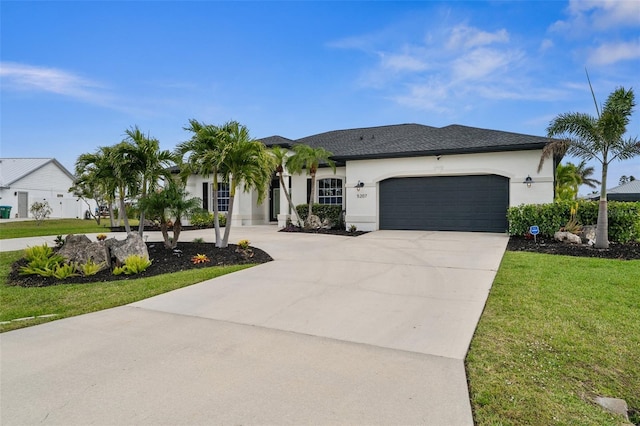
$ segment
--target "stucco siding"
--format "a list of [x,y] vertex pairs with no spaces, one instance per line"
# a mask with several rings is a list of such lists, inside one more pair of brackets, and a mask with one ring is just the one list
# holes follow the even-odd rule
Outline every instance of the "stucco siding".
[[[546,162],[539,174],[536,169],[541,154],[540,150],[527,151],[450,155],[438,157],[434,156],[388,159],[351,161],[347,162],[346,202],[347,206],[347,226],[354,225],[361,230],[373,231],[379,229],[378,217],[379,195],[379,182],[394,177],[419,177],[493,174],[510,178],[509,193],[509,206],[515,206],[525,203],[547,203],[553,201],[553,171],[551,162]],[[534,181],[530,188],[522,182],[530,175]],[[359,190],[355,188],[359,180],[365,185]]]

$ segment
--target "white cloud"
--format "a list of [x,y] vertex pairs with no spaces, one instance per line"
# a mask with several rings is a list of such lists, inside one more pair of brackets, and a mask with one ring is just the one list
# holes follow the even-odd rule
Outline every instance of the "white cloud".
[[539,49],[539,50],[543,52],[548,50],[554,47],[554,42],[550,39],[544,39],[541,43]]
[[503,51],[487,48],[474,49],[474,50],[459,57],[452,62],[451,67],[454,77],[458,79],[467,80],[478,80],[492,75],[497,72],[504,72],[517,60],[520,55],[516,52],[512,51]]
[[640,59],[640,38],[636,40],[628,42],[619,42],[605,43],[590,51],[588,57],[589,64],[606,65],[626,60]]
[[379,53],[381,67],[387,69],[400,72],[405,71],[412,72],[423,71],[429,68],[429,66],[425,60],[414,53],[406,52],[394,54],[395,53],[384,53]]
[[504,29],[491,33],[472,27],[465,25],[458,25],[452,29],[451,34],[447,42],[447,47],[450,49],[457,49],[462,48],[467,49],[497,43],[505,43],[509,41],[509,33]]
[[97,95],[96,89],[103,87],[95,82],[66,71],[54,68],[40,67],[29,65],[10,62],[2,62],[0,65],[0,75],[3,80],[3,89],[7,89],[33,91],[48,92],[85,100],[94,100]]
[[636,0],[606,0],[598,1],[570,0],[567,10],[568,16],[568,20],[561,20],[554,23],[551,28],[552,30],[565,31],[574,33],[589,35],[595,30],[600,30],[617,29],[621,27],[632,26],[640,26],[640,3]]

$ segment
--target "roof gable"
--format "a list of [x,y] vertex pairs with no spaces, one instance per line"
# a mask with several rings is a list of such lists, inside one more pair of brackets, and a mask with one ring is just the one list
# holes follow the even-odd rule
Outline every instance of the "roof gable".
[[0,158],[0,187],[8,187],[17,181],[32,173],[50,163],[52,163],[59,168],[73,180],[75,180],[74,175],[69,172],[65,167],[54,158]]

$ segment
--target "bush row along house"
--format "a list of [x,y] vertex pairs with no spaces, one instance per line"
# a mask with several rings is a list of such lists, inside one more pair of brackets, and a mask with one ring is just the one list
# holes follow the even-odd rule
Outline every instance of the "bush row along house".
[[[353,225],[359,230],[372,231],[381,229],[504,232],[508,229],[506,213],[508,207],[523,204],[553,202],[554,175],[552,162],[546,162],[539,173],[537,167],[543,149],[549,138],[456,125],[439,128],[416,124],[401,124],[384,126],[331,131],[293,140],[278,135],[261,139],[266,146],[289,148],[298,143],[324,148],[332,152],[337,168],[335,175],[329,167],[321,167],[317,174],[314,203],[342,205],[347,228]],[[258,205],[258,193],[238,191],[231,221],[234,227],[278,222],[279,227],[285,226],[290,216],[289,207],[275,175],[268,193],[268,202]],[[187,189],[192,195],[202,198],[205,210],[213,211],[211,176],[196,176],[189,177]],[[285,179],[295,205],[306,203],[311,192],[310,176],[287,174]],[[218,204],[221,212],[227,211],[230,189],[223,183],[218,189]]]

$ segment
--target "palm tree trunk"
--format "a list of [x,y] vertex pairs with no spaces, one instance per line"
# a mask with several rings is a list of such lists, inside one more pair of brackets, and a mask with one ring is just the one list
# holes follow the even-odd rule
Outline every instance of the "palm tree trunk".
[[215,244],[215,246],[219,248],[221,245],[221,241],[219,220],[218,197],[218,184],[217,169],[214,169],[212,194],[212,198],[214,219]]
[[114,221],[113,206],[111,200],[109,200],[108,203],[109,203],[108,207],[109,211],[110,227],[114,228]]
[[303,224],[301,220],[293,203],[287,187],[285,184],[284,178],[282,173],[279,173],[280,185],[283,191],[288,202],[289,207],[290,209],[293,213],[291,214],[295,215],[296,221],[299,227],[303,227]]
[[180,217],[176,217],[176,220],[174,221],[173,228],[173,240],[171,248],[173,248],[177,247],[177,245],[181,231],[182,227],[181,221]]
[[162,219],[160,224],[161,232],[163,237],[164,245],[167,248],[172,248],[170,241],[169,242],[168,228],[166,220]]
[[139,219],[140,221],[138,229],[138,232],[141,237],[143,236],[144,228],[145,216],[145,212],[141,210]]
[[311,172],[311,186],[309,202],[308,207],[308,212],[307,221],[308,221],[310,216],[313,214],[312,207],[314,201],[315,195],[315,184],[316,176],[315,172]]
[[222,241],[221,248],[226,248],[228,245],[228,241],[230,233],[231,225],[231,218],[233,210],[234,201],[235,195],[235,188],[233,178],[230,178],[229,181],[230,194],[229,199],[229,205],[227,213],[227,220],[226,222],[224,236]]
[[607,183],[607,175],[608,163],[605,156],[602,166],[601,191],[600,195],[596,233],[595,247],[599,249],[605,249],[609,248],[608,233],[608,212],[607,191],[606,187]]
[[124,224],[126,233],[128,234],[131,230],[126,211],[124,191],[120,190],[120,209],[122,213],[124,220]]

